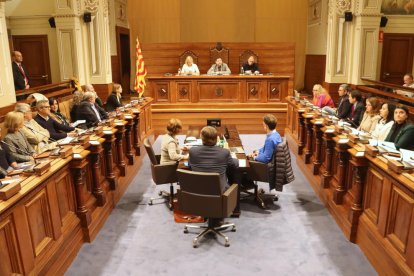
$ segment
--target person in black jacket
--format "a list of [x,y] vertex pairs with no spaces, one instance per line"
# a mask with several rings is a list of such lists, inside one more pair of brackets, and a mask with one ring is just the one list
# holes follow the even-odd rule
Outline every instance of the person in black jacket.
[[94,85],[88,84],[87,84],[83,87],[85,87],[85,92],[93,92],[95,94],[96,100],[95,98],[95,103],[102,108],[103,108],[103,103],[102,101],[97,94],[93,86]]
[[413,151],[414,149],[414,142],[413,144],[414,136],[414,125],[410,123],[408,118],[409,114],[409,111],[407,107],[403,105],[397,105],[394,112],[394,123],[388,135],[385,140],[386,141],[395,143],[395,147],[398,149],[402,148]]
[[351,111],[346,121],[352,125],[352,127],[357,128],[360,124],[362,120],[364,112],[365,112],[365,108],[362,97],[361,92],[357,90],[353,90],[349,95],[349,101],[351,105]]
[[51,140],[54,141],[62,139],[67,137],[69,132],[75,131],[75,128],[70,126],[66,126],[57,122],[57,121],[50,117],[50,106],[48,100],[42,100],[37,102],[36,107],[38,113],[34,119],[41,126],[49,131]]
[[244,73],[249,74],[254,74],[254,73],[258,74],[259,72],[259,68],[254,56],[250,56],[247,61],[248,62],[242,65]]
[[323,107],[323,111],[328,113],[329,115],[333,115],[340,119],[344,119],[348,118],[351,112],[351,105],[349,101],[349,92],[351,92],[351,87],[347,84],[341,84],[338,89],[339,98],[338,105],[337,103],[338,108],[332,108],[328,106]]
[[95,102],[95,93],[93,92],[85,92],[83,101],[80,104],[77,109],[77,120],[84,120],[86,121],[85,126],[88,128],[95,126],[96,126],[101,122],[106,119],[108,119],[108,115],[105,110],[99,107]]
[[13,51],[12,54],[12,60],[13,58],[12,67],[15,90],[29,89],[30,87],[28,76],[27,72],[22,65],[23,57],[20,51]]
[[111,112],[122,106],[121,99],[122,90],[122,86],[120,84],[116,83],[114,83],[113,86],[113,90],[111,94],[107,99],[106,105],[105,108],[107,112]]
[[[17,167],[17,163],[11,153],[7,145],[3,143],[0,143],[0,178],[2,178],[6,177],[8,173],[8,170],[11,166],[11,168],[16,169]],[[1,137],[1,128],[0,130],[0,139]]]

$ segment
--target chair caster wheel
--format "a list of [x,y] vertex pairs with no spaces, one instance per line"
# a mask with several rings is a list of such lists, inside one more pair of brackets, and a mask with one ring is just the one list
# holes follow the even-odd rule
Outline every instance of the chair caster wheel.
[[273,199],[273,201],[278,201],[279,200],[279,196],[277,195],[275,195]]
[[224,246],[227,247],[231,246],[230,245],[229,240],[228,238],[225,238],[225,242]]
[[265,191],[263,189],[259,189],[259,193],[261,194],[265,194]]
[[232,232],[236,232],[236,228],[234,226],[231,230]]
[[183,232],[186,234],[190,233],[189,232],[187,228],[184,228]]
[[148,204],[149,205],[153,205],[153,203],[152,199],[151,199]]
[[198,246],[198,242],[197,238],[194,238],[193,241],[193,248],[197,248]]
[[162,194],[162,191],[159,191],[158,194],[160,196],[162,196],[163,192]]
[[259,205],[261,205],[261,208],[266,209],[266,206],[263,202]]

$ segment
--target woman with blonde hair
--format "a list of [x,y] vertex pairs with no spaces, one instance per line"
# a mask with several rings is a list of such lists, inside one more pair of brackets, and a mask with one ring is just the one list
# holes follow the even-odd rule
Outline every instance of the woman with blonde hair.
[[366,100],[366,108],[361,122],[358,128],[358,130],[368,133],[372,133],[374,130],[381,117],[379,113],[379,109],[381,108],[381,104],[377,98],[375,97],[371,97],[367,99]]
[[187,56],[184,64],[181,70],[181,74],[186,75],[200,75],[200,72],[197,65],[194,62],[192,57],[191,56]]
[[122,91],[122,87],[120,84],[116,83],[114,83],[112,92],[107,99],[107,100],[105,108],[107,112],[111,112],[122,106],[121,97]]
[[322,93],[322,86],[319,84],[315,84],[313,87],[312,91],[313,93],[313,97],[312,104],[315,106],[317,106],[319,97]]
[[21,133],[25,136],[27,140],[38,154],[48,150],[56,147],[56,142],[49,142],[50,137],[50,133],[36,122],[33,118],[33,114],[29,105],[25,103],[17,103],[15,107],[15,111],[23,114],[24,120],[24,125],[21,129]]
[[[335,106],[333,100],[326,89],[321,86],[322,85],[317,84],[316,86],[315,84],[313,91],[314,91],[314,95],[313,104],[319,107],[320,108],[322,108],[326,106],[333,108]],[[317,95],[316,98],[315,100],[315,95]],[[316,105],[315,103],[316,101]]]
[[70,111],[71,121],[74,122],[77,120],[77,109],[84,98],[84,92],[82,91],[75,91],[73,94],[72,102],[70,106]]
[[167,126],[167,133],[163,137],[161,145],[161,158],[160,162],[161,164],[169,162],[174,162],[178,161],[182,159],[187,159],[189,155],[184,155],[180,153],[181,151],[178,140],[177,141],[176,135],[180,133],[182,129],[182,124],[180,120],[172,118],[169,122]]
[[17,162],[21,162],[34,161],[35,151],[28,141],[24,134],[22,133],[22,129],[24,125],[24,115],[20,112],[13,111],[6,114],[4,125],[7,130],[7,133],[3,141],[9,146],[9,149],[12,155]]

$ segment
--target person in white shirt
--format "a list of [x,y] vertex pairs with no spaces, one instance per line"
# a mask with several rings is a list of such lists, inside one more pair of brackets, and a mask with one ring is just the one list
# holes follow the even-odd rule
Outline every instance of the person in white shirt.
[[374,130],[371,134],[372,138],[377,140],[384,141],[387,136],[389,133],[394,123],[394,117],[395,105],[390,103],[383,103],[380,110],[380,114],[381,118],[377,124]]
[[185,63],[182,68],[180,74],[185,75],[200,75],[200,72],[197,65],[195,63],[194,65],[193,59],[191,56],[187,56],[185,62]]
[[[401,86],[412,88],[414,88],[414,82],[413,75],[409,73],[408,73],[404,75],[403,80],[404,84]],[[414,97],[414,93],[410,91],[400,90],[402,89],[396,89],[398,90],[394,90],[394,92],[400,95],[408,97]]]

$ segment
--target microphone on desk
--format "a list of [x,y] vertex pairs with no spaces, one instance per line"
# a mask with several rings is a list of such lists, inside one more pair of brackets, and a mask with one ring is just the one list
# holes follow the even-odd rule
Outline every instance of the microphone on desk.
[[225,132],[224,137],[227,139],[231,138],[230,137],[230,135],[227,127],[225,127]]

